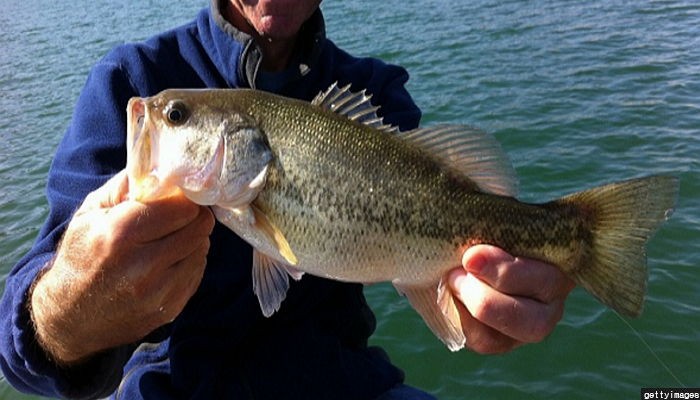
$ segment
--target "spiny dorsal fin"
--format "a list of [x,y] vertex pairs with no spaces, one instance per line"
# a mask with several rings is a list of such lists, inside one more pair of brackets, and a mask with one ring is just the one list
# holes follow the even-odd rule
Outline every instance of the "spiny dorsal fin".
[[518,184],[516,174],[507,155],[503,150],[498,141],[490,134],[474,128],[458,125],[440,125],[427,128],[419,128],[414,130],[396,133],[398,137],[424,149],[453,169],[467,176],[484,192],[505,196],[516,197]]
[[340,88],[336,82],[325,91],[320,93],[312,100],[311,104],[325,108],[338,114],[343,115],[352,120],[385,132],[396,132],[398,129],[389,125],[384,124],[382,118],[377,115],[379,107],[373,106],[370,100],[372,96],[366,94],[366,90],[356,93],[351,92],[349,84]]

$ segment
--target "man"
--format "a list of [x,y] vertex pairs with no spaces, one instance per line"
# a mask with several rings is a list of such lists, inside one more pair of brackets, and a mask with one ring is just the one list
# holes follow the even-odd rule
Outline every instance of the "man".
[[[372,93],[386,121],[407,130],[418,126],[420,113],[403,86],[408,77],[404,69],[372,59],[359,59],[346,54],[325,38],[319,0],[214,0],[193,22],[142,43],[119,46],[94,66],[78,101],[73,119],[58,149],[48,179],[49,216],[32,250],[12,269],[1,305],[0,367],[8,380],[20,390],[58,397],[91,398],[112,395],[117,398],[331,398],[366,399],[431,398],[425,393],[402,385],[403,375],[380,349],[366,346],[375,322],[365,302],[361,285],[336,282],[309,276],[293,284],[280,311],[270,318],[263,317],[251,287],[251,248],[227,228],[215,223],[210,211],[181,198],[141,203],[124,199],[129,187],[123,170],[125,163],[126,103],[131,96],[149,96],[169,87],[253,87],[307,100],[337,81]],[[480,353],[502,353],[525,343],[542,341],[562,316],[564,300],[574,285],[555,267],[529,260],[515,259],[495,247],[477,246],[466,251],[462,268],[455,268],[449,278],[451,288],[464,304],[462,311],[468,347]]]

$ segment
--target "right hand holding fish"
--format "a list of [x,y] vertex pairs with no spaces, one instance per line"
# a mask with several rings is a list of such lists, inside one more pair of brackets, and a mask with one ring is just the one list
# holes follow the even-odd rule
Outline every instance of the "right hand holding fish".
[[125,200],[128,189],[127,174],[123,170],[88,196],[73,217],[67,228],[52,264],[37,279],[30,300],[33,320],[40,344],[59,364],[72,364],[86,359],[100,351],[137,341],[155,329],[173,320],[182,310],[199,285],[203,275],[214,219],[209,209],[195,204],[180,194],[143,202]]
[[557,267],[535,260],[513,256],[498,247],[486,245],[477,245],[467,249],[462,258],[463,268],[458,268],[450,272],[449,281],[451,289],[459,300],[459,309],[467,347],[480,354],[499,354],[507,352],[526,343],[536,343],[545,339],[553,330],[563,315],[565,300],[576,284]]

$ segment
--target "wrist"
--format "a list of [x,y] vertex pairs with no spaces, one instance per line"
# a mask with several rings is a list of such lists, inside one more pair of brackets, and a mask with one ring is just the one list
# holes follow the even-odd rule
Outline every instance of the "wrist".
[[52,361],[61,366],[69,366],[81,363],[87,359],[95,352],[90,350],[87,341],[76,340],[75,326],[74,319],[66,312],[70,309],[59,301],[67,298],[65,283],[56,277],[52,267],[48,266],[41,271],[30,289],[27,306],[34,329],[37,342]]

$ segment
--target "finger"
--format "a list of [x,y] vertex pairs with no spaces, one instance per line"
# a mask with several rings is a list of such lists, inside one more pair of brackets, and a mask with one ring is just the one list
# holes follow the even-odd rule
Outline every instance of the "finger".
[[457,307],[459,312],[462,325],[462,329],[466,337],[466,347],[475,352],[481,354],[500,354],[508,352],[523,344],[522,343],[481,322],[472,316],[462,303],[457,302]]
[[199,216],[191,223],[163,237],[133,246],[131,252],[122,259],[121,263],[129,267],[129,278],[137,281],[142,279],[148,281],[147,277],[152,274],[165,272],[169,268],[187,257],[204,243],[208,243],[210,235],[214,225],[214,219],[210,210],[205,207],[201,207]]
[[[147,266],[134,265],[127,277],[128,283],[124,288],[126,291],[124,295],[134,299],[139,303],[134,306],[139,310],[138,312],[161,323],[169,322],[173,317],[179,313],[186,302],[194,293],[202,278],[209,248],[209,240],[203,240],[190,252],[171,264],[154,268]],[[162,320],[165,309],[169,320]]]
[[110,208],[124,201],[126,195],[128,191],[128,179],[126,175],[126,171],[122,170],[113,176],[99,188],[88,194],[83,202],[83,206],[87,208]]
[[527,297],[511,296],[500,292],[471,274],[456,270],[450,274],[449,281],[453,292],[476,320],[519,342],[534,343],[541,341],[549,335],[561,318],[563,311],[563,301],[556,301],[552,303],[542,303]]
[[200,284],[203,277],[206,265],[206,257],[209,247],[209,242],[207,241],[200,246],[187,257],[174,264],[167,272],[170,283],[163,292],[163,295],[157,304],[157,310],[160,315],[163,323],[171,322],[180,314],[191,298],[196,292]]
[[199,216],[201,207],[183,196],[176,196],[150,202],[146,204],[134,201],[125,201],[109,211],[110,216],[114,222],[115,235],[135,243],[146,243],[161,239],[181,229],[190,224]]
[[166,268],[188,257],[199,248],[204,243],[209,243],[209,236],[213,229],[215,222],[212,212],[207,207],[199,207],[199,214],[196,219],[189,224],[174,232],[164,237],[151,242],[147,244],[148,252],[152,253],[152,258],[156,263],[161,265]]
[[462,262],[465,269],[500,292],[513,295],[532,298],[544,303],[549,303],[565,299],[575,285],[559,268],[546,263],[530,259],[514,257],[498,247],[482,245],[470,247],[464,254]]

